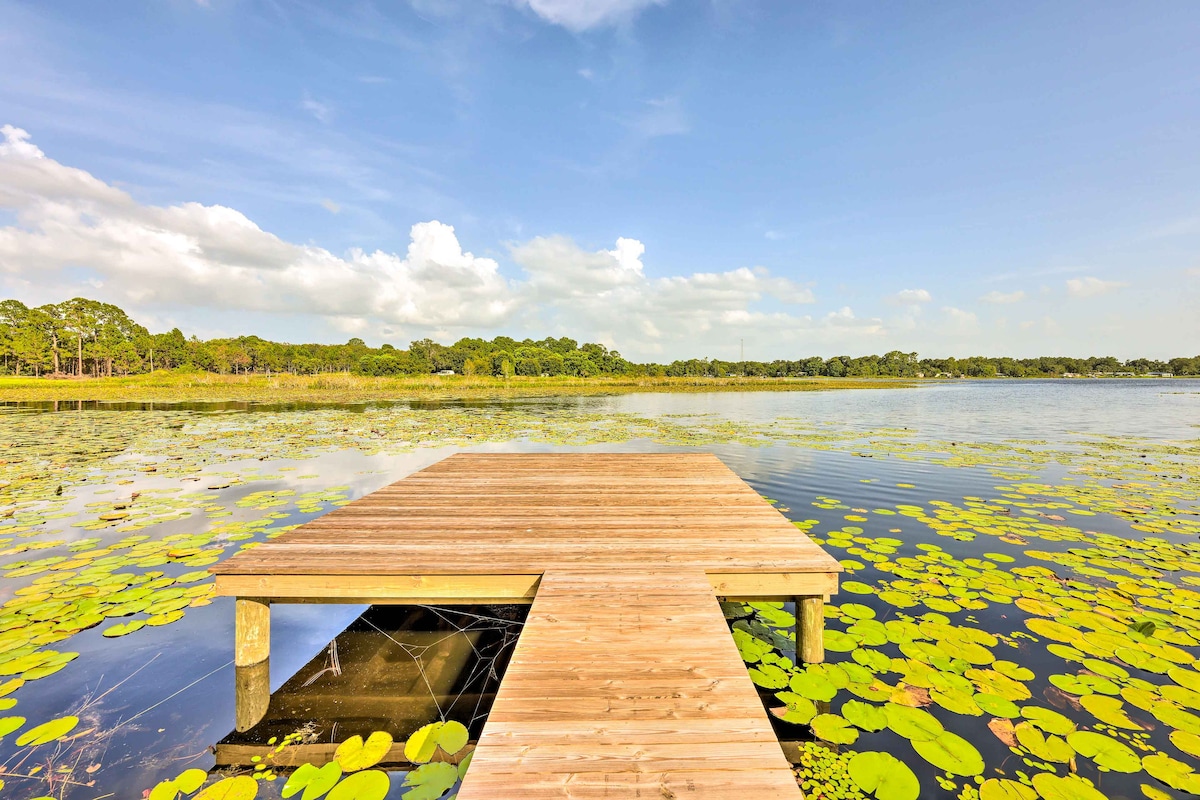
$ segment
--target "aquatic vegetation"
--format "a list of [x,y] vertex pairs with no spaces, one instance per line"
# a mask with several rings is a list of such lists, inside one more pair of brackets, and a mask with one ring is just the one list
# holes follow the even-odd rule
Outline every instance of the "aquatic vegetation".
[[[302,800],[382,800],[391,792],[392,783],[389,772],[373,768],[388,756],[393,746],[391,734],[377,730],[365,739],[356,735],[344,741],[337,747],[334,759],[320,766],[306,762],[293,768],[279,793],[285,799],[299,794]],[[469,766],[470,753],[456,763],[432,759],[455,757],[467,746],[468,732],[462,724],[454,721],[440,721],[423,727],[409,737],[402,748],[406,757],[415,767],[405,774],[402,786],[408,787],[402,796],[408,800],[438,800],[462,780]],[[193,768],[157,784],[149,791],[148,800],[172,800],[199,791],[192,800],[255,800],[262,782],[274,782],[279,778],[278,770],[269,762],[300,740],[297,734],[277,743],[268,759],[257,764],[251,774],[209,776],[205,771]]]
[[591,377],[465,376],[416,375],[379,377],[342,373],[317,376],[282,374],[231,375],[159,372],[149,375],[101,378],[71,382],[42,380],[34,378],[0,377],[0,401],[16,402],[40,401],[66,403],[78,401],[137,402],[164,402],[344,403],[422,399],[487,399],[607,395],[640,392],[797,391],[876,388],[900,388],[914,385],[912,380],[893,378],[826,378],[707,377],[595,376]]
[[[1128,481],[1144,465],[1116,460],[1109,452],[1104,467],[1107,480],[1094,480],[1095,464],[1068,458],[1085,480],[1057,485],[1026,480],[996,485],[996,496],[897,504],[892,514],[844,514],[851,524],[813,534],[815,541],[855,557],[843,562],[853,575],[826,611],[829,664],[795,665],[792,620],[785,604],[726,604],[737,644],[755,682],[780,705],[772,711],[782,720],[808,729],[817,740],[865,749],[838,759],[897,757],[910,767],[921,761],[941,789],[987,798],[1076,798],[1109,796],[1120,775],[1153,780],[1178,791],[1200,794],[1200,778],[1187,760],[1200,753],[1200,594],[1186,585],[1200,583],[1196,465],[1180,462],[1156,480]],[[1071,524],[1102,516],[1137,533],[1120,535]],[[812,506],[832,513],[852,509],[834,498],[818,496]],[[981,536],[995,538],[987,553],[955,545]],[[801,785],[811,785],[817,775],[801,761]],[[1147,798],[1170,796],[1152,784],[1141,784]],[[815,519],[795,523],[810,532],[822,528]],[[871,524],[904,537],[869,533]],[[859,781],[856,790],[871,791],[870,781]],[[907,740],[910,756],[896,745]]]
[[[848,773],[853,754],[890,754],[912,772],[924,790],[1006,797],[1087,796],[1089,791],[1189,791],[1200,741],[1200,545],[1200,444],[1072,435],[1059,442],[945,442],[900,429],[863,429],[790,418],[748,423],[713,414],[637,415],[594,411],[586,403],[530,406],[327,408],[302,412],[208,413],[184,410],[47,413],[0,410],[0,573],[10,591],[0,609],[0,712],[0,739],[9,748],[38,727],[81,713],[66,707],[39,717],[21,707],[22,687],[69,669],[83,649],[71,638],[91,629],[120,646],[187,619],[188,612],[213,602],[208,567],[240,547],[253,546],[350,500],[358,489],[321,477],[312,460],[349,449],[364,458],[500,442],[569,446],[639,442],[639,446],[785,446],[897,464],[964,470],[992,479],[979,495],[923,499],[923,482],[864,477],[852,496],[789,496],[776,504],[785,514],[813,503],[795,522],[840,557],[848,573],[829,613],[829,664],[809,668],[792,663],[791,608],[781,603],[728,604],[736,641],[753,679],[771,698],[775,717],[852,751],[840,766],[853,793],[907,800],[899,788],[867,779],[881,758],[862,760]],[[410,774],[410,792],[433,792],[450,774],[435,762]],[[61,735],[74,746],[96,736],[87,722]]]

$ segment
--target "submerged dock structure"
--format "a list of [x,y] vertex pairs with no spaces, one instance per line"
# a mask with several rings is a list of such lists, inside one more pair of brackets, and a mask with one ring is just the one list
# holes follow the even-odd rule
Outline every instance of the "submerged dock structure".
[[218,595],[236,596],[237,725],[242,731],[261,719],[269,699],[269,610],[272,603],[454,604],[532,602],[532,607],[484,728],[458,799],[636,797],[673,798],[802,798],[716,599],[796,600],[798,658],[809,663],[823,661],[823,603],[836,589],[840,565],[711,454],[483,454],[455,455],[266,543],[244,551],[214,567]]

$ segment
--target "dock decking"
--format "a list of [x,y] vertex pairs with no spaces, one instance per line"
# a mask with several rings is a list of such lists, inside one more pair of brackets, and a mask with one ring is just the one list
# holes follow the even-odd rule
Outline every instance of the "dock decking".
[[245,730],[262,716],[269,694],[269,605],[278,602],[427,603],[534,602],[460,793],[460,800],[512,798],[660,797],[727,798],[743,791],[760,798],[802,797],[716,603],[716,597],[797,600],[797,649],[803,661],[822,661],[823,601],[836,590],[840,565],[711,454],[458,454],[214,567],[218,594],[237,596],[238,727]]

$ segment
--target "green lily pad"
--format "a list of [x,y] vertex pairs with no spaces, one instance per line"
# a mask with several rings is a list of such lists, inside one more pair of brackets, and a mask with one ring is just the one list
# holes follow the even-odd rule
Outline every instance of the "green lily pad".
[[814,735],[821,739],[836,744],[853,744],[859,737],[858,731],[843,717],[833,714],[819,714],[810,722]]
[[252,800],[256,797],[258,790],[258,782],[250,776],[242,775],[223,779],[208,786],[195,796],[192,800]]
[[980,800],[1035,800],[1037,793],[1033,788],[1012,780],[992,778],[981,783],[979,790]]
[[1032,780],[1033,786],[1042,800],[1107,800],[1107,796],[1088,782],[1076,775],[1068,775],[1062,778],[1052,773],[1042,772],[1033,776]]
[[976,748],[965,739],[948,731],[944,731],[931,740],[910,740],[913,747],[920,756],[933,765],[949,773],[966,777],[982,774],[985,765],[982,756]]
[[1156,753],[1142,758],[1142,766],[1150,775],[1175,789],[1192,794],[1200,794],[1200,778],[1189,765],[1172,758],[1163,753]]
[[821,702],[830,702],[836,695],[837,689],[825,676],[815,671],[809,670],[795,674],[790,678],[789,688],[795,693],[810,700]]
[[1093,694],[1080,698],[1081,705],[1098,719],[1110,725],[1129,730],[1142,730],[1141,726],[1128,717],[1124,710],[1122,701],[1114,697]]
[[1067,735],[1066,741],[1079,754],[1091,759],[1100,767],[1117,772],[1130,773],[1140,772],[1142,768],[1141,762],[1137,754],[1122,742],[1106,735],[1089,731],[1077,731]]
[[850,722],[858,727],[871,732],[879,731],[887,727],[887,717],[883,708],[857,700],[848,700],[843,705],[840,711],[841,715]]
[[1200,735],[1184,731],[1175,730],[1169,734],[1170,741],[1181,751],[1196,758],[1200,758]]
[[1020,711],[1017,705],[1011,701],[999,696],[985,693],[978,693],[973,696],[973,700],[983,712],[992,716],[1011,719],[1020,716]]
[[1070,733],[1076,729],[1076,724],[1065,716],[1050,709],[1037,706],[1025,706],[1020,709],[1021,715],[1035,726],[1048,733],[1064,736]]
[[902,737],[914,741],[931,741],[944,732],[944,728],[940,722],[928,712],[915,708],[894,703],[887,703],[884,708],[888,728]]
[[382,731],[378,731],[371,734],[364,743],[362,736],[356,735],[339,744],[335,752],[335,759],[344,772],[353,772],[373,766],[381,761],[388,753],[393,743],[392,735]]
[[877,800],[916,800],[920,793],[920,784],[912,770],[905,764],[890,754],[882,752],[859,752],[852,757],[847,766],[847,771],[854,784],[864,792],[874,795]]
[[457,766],[443,762],[436,762],[422,765],[405,776],[404,786],[415,787],[409,790],[403,795],[406,800],[437,800],[459,780],[459,771]]
[[1018,743],[1027,750],[1035,757],[1043,761],[1063,763],[1068,763],[1074,755],[1074,750],[1064,739],[1055,735],[1047,735],[1030,723],[1024,722],[1017,725],[1014,732]]
[[17,746],[36,746],[58,740],[73,730],[79,722],[78,717],[72,716],[66,716],[39,725],[24,732],[16,741]]
[[[390,779],[387,773],[376,770],[368,770],[353,773],[342,780],[327,793],[326,800],[383,800],[390,791]],[[405,797],[414,797],[410,791]]]

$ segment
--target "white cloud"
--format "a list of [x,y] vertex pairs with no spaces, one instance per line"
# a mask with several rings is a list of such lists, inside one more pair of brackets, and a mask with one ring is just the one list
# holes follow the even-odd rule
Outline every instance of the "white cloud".
[[1191,277],[1200,277],[1200,267],[1192,267],[1185,270],[1185,274]]
[[929,291],[925,289],[904,289],[888,297],[887,301],[894,305],[915,305],[927,303],[932,301],[932,297]]
[[341,210],[340,205],[331,199],[326,198],[321,201],[322,207],[334,214],[338,214]]
[[978,332],[978,320],[976,314],[954,307],[946,306],[941,309],[945,317],[943,330],[947,335],[960,336],[972,335]]
[[674,96],[668,96],[661,98],[648,100],[644,102],[640,111],[625,123],[642,138],[649,139],[665,136],[687,134],[691,129],[680,99]]
[[1067,292],[1072,296],[1084,298],[1102,295],[1129,285],[1125,282],[1103,280],[1092,276],[1066,280]]
[[638,239],[619,237],[612,248],[588,252],[566,236],[542,236],[511,246],[512,260],[525,271],[520,281],[503,277],[496,261],[465,252],[451,226],[435,220],[413,225],[405,254],[357,249],[339,255],[317,246],[293,244],[265,231],[236,209],[188,202],[166,207],[142,205],[125,191],[45,156],[22,129],[0,128],[0,210],[15,211],[16,223],[0,229],[0,276],[11,285],[35,285],[45,290],[76,280],[78,271],[102,286],[100,297],[140,313],[174,307],[324,316],[333,330],[358,334],[405,328],[493,331],[499,325],[522,324],[543,335],[551,322],[563,333],[641,347],[644,355],[668,345],[674,354],[730,347],[731,336],[768,333],[774,341],[797,336],[815,341],[836,328],[870,333],[879,323],[839,315],[815,322],[788,309],[814,302],[811,288],[757,266],[650,278],[642,262],[646,247]]
[[513,287],[500,275],[496,261],[463,252],[451,226],[434,221],[413,225],[407,255],[353,250],[344,258],[318,247],[291,244],[263,230],[233,208],[187,203],[168,207],[142,206],[124,192],[89,175],[46,157],[22,130],[5,125],[0,150],[0,208],[15,210],[18,224],[0,228],[0,271],[21,278],[36,276],[41,282],[66,268],[84,268],[101,276],[112,300],[141,305],[192,305],[274,312],[310,313],[332,317],[368,317],[395,324],[459,326],[495,324],[509,318],[519,302]]
[[994,290],[981,297],[980,301],[992,304],[1009,304],[1019,302],[1026,298],[1026,293],[1022,290],[1006,293]]
[[651,6],[665,4],[666,0],[515,0],[517,7],[526,7],[545,21],[578,33],[592,28],[615,25],[628,21],[645,9]]
[[644,349],[652,352],[661,342],[698,343],[696,337],[706,337],[727,346],[729,337],[721,332],[731,328],[758,330],[790,322],[795,326],[806,326],[812,321],[785,313],[753,310],[753,306],[764,301],[786,304],[804,304],[814,302],[811,290],[786,278],[774,277],[763,267],[655,278],[646,276],[642,260],[645,248],[638,239],[620,238],[612,250],[586,251],[566,236],[539,237],[511,247],[512,259],[526,271],[525,288],[544,321],[572,331],[587,329],[603,331],[618,323],[620,338],[628,341],[631,330],[653,343]]
[[306,92],[301,102],[300,107],[321,122],[326,124],[332,117],[332,109],[328,104],[318,101],[313,98]]

